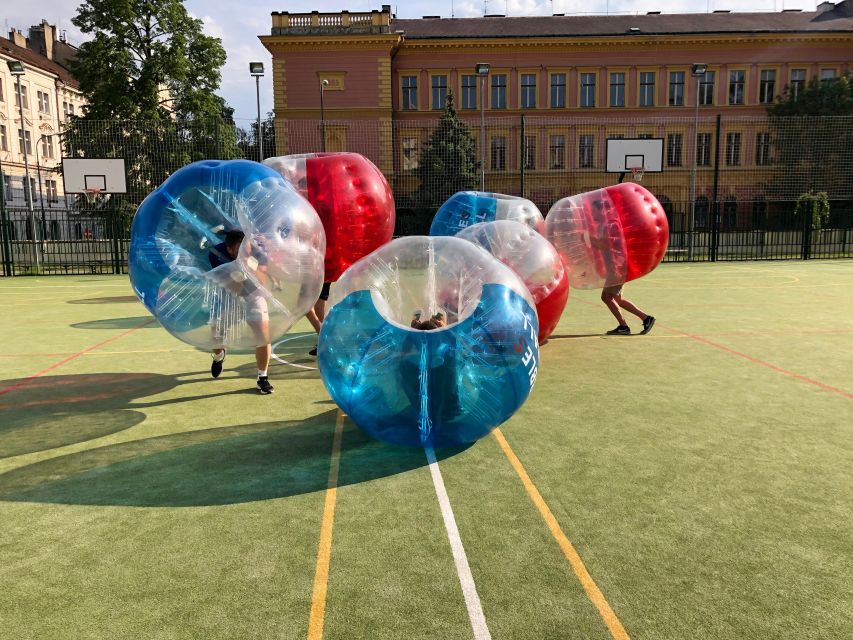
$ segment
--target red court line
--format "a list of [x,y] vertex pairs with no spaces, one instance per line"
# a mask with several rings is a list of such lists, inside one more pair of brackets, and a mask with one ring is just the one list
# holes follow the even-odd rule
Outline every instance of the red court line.
[[1,389],[0,390],[0,395],[4,395],[29,384],[34,380],[55,369],[77,358],[98,348],[121,338],[154,322],[155,318],[152,317],[139,325],[89,347],[62,360],[53,364],[41,371],[19,382]]
[[[658,322],[657,326],[680,334],[701,343],[709,345],[774,371],[839,395],[849,400],[853,400],[853,395],[835,387],[826,384],[803,375],[795,373],[749,355],[730,348],[697,335],[691,334],[684,331],[663,325]],[[590,306],[600,306],[585,300],[577,300]]]

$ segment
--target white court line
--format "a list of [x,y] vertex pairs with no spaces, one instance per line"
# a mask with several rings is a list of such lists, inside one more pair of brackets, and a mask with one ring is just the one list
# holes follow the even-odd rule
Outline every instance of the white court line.
[[312,371],[317,370],[317,367],[312,367],[290,362],[280,357],[276,353],[276,348],[281,344],[304,337],[304,335],[298,335],[287,338],[285,338],[273,344],[271,350],[271,357],[282,364],[287,365],[306,370],[310,370]]
[[439,467],[432,447],[426,447],[425,451],[444,522],[465,601],[475,640],[491,640],[490,632],[487,626],[481,604],[469,565]]

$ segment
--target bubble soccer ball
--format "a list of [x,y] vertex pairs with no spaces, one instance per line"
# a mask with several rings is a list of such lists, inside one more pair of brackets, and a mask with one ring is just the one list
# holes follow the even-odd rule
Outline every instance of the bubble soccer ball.
[[649,273],[659,264],[667,249],[669,233],[668,222],[662,206],[649,191],[636,183],[622,183],[617,185],[561,199],[553,205],[546,218],[546,237],[558,251],[568,271],[570,285],[577,288],[592,289],[620,285]]
[[[129,262],[131,283],[138,297],[166,330],[181,340],[202,349],[222,348],[249,349],[266,344],[281,336],[314,305],[322,288],[325,239],[321,221],[310,204],[273,170],[253,161],[238,160],[230,161],[199,161],[178,170],[140,204],[132,223]],[[222,241],[227,230],[242,230],[245,235],[236,258],[232,260]]]
[[566,305],[569,291],[568,277],[558,253],[546,239],[529,227],[517,222],[508,220],[498,220],[492,222],[478,223],[460,231],[457,237],[473,242],[484,249],[519,275],[530,292],[536,306],[539,324],[538,340],[541,345],[554,330]]
[[277,171],[296,188],[314,207],[322,220],[326,235],[325,280],[333,283],[353,263],[391,240],[395,225],[395,206],[390,188],[383,174],[370,160],[357,153],[342,152],[293,155],[266,159],[264,163]]
[[[519,276],[476,245],[458,238],[414,236],[395,240],[353,265],[339,280],[328,302],[329,309],[320,334],[318,361],[323,381],[331,396],[364,432],[391,444],[440,447],[475,442],[511,416],[526,401],[536,379],[539,356],[537,340],[538,326],[534,302]],[[428,321],[438,327],[420,331],[412,325]]]
[[464,228],[480,222],[488,222],[496,220],[513,220],[529,226],[540,233],[544,233],[544,220],[541,213],[534,203],[529,200],[519,197],[494,193],[470,191],[462,191],[453,195],[440,207],[433,220],[430,230],[430,236],[448,236],[455,235]]

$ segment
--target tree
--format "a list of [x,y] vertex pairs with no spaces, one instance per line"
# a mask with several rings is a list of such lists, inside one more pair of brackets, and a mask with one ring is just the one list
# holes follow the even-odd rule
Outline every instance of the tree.
[[85,0],[72,22],[93,39],[82,44],[76,57],[69,65],[87,101],[83,114],[72,119],[65,133],[65,153],[79,157],[125,158],[128,178],[128,193],[100,203],[102,209],[124,213],[124,224],[143,198],[173,172],[187,163],[201,159],[239,157],[232,109],[215,93],[220,81],[220,70],[227,57],[219,39],[204,34],[201,21],[190,17],[180,0]]
[[814,230],[819,230],[828,223],[830,212],[830,206],[827,194],[826,192],[810,192],[801,194],[797,201],[795,209],[795,217],[802,222],[803,229],[807,225]]
[[416,174],[421,181],[416,196],[416,206],[434,211],[453,194],[460,191],[477,189],[479,178],[475,144],[468,126],[459,118],[453,105],[453,96],[450,92],[447,97],[443,115],[422,152]]
[[777,169],[771,189],[782,199],[794,202],[802,193],[826,192],[829,199],[853,199],[853,183],[850,179],[850,173],[853,168],[853,94],[848,78],[829,80],[815,79],[795,93],[789,88],[768,110],[773,142],[776,150]]
[[[237,145],[240,149],[244,158],[257,161],[259,159],[258,148],[258,127],[257,122],[252,122],[248,131],[242,128],[237,129]],[[276,143],[275,116],[273,112],[268,112],[266,117],[261,123],[261,130],[263,134],[263,157],[267,158],[276,156]]]

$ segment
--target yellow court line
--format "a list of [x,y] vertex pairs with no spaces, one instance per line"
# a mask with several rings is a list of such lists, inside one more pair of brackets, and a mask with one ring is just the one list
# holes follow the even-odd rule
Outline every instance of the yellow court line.
[[562,530],[558,522],[502,433],[500,429],[494,429],[493,434],[500,445],[509,461],[519,476],[527,492],[542,516],[556,541],[560,547],[592,603],[594,604],[614,640],[629,640],[629,636],[585,566],[577,551]]
[[343,424],[345,415],[339,408],[337,415],[323,515],[320,536],[308,629],[308,640],[321,640],[323,636],[324,618],[330,562],[335,508]]

